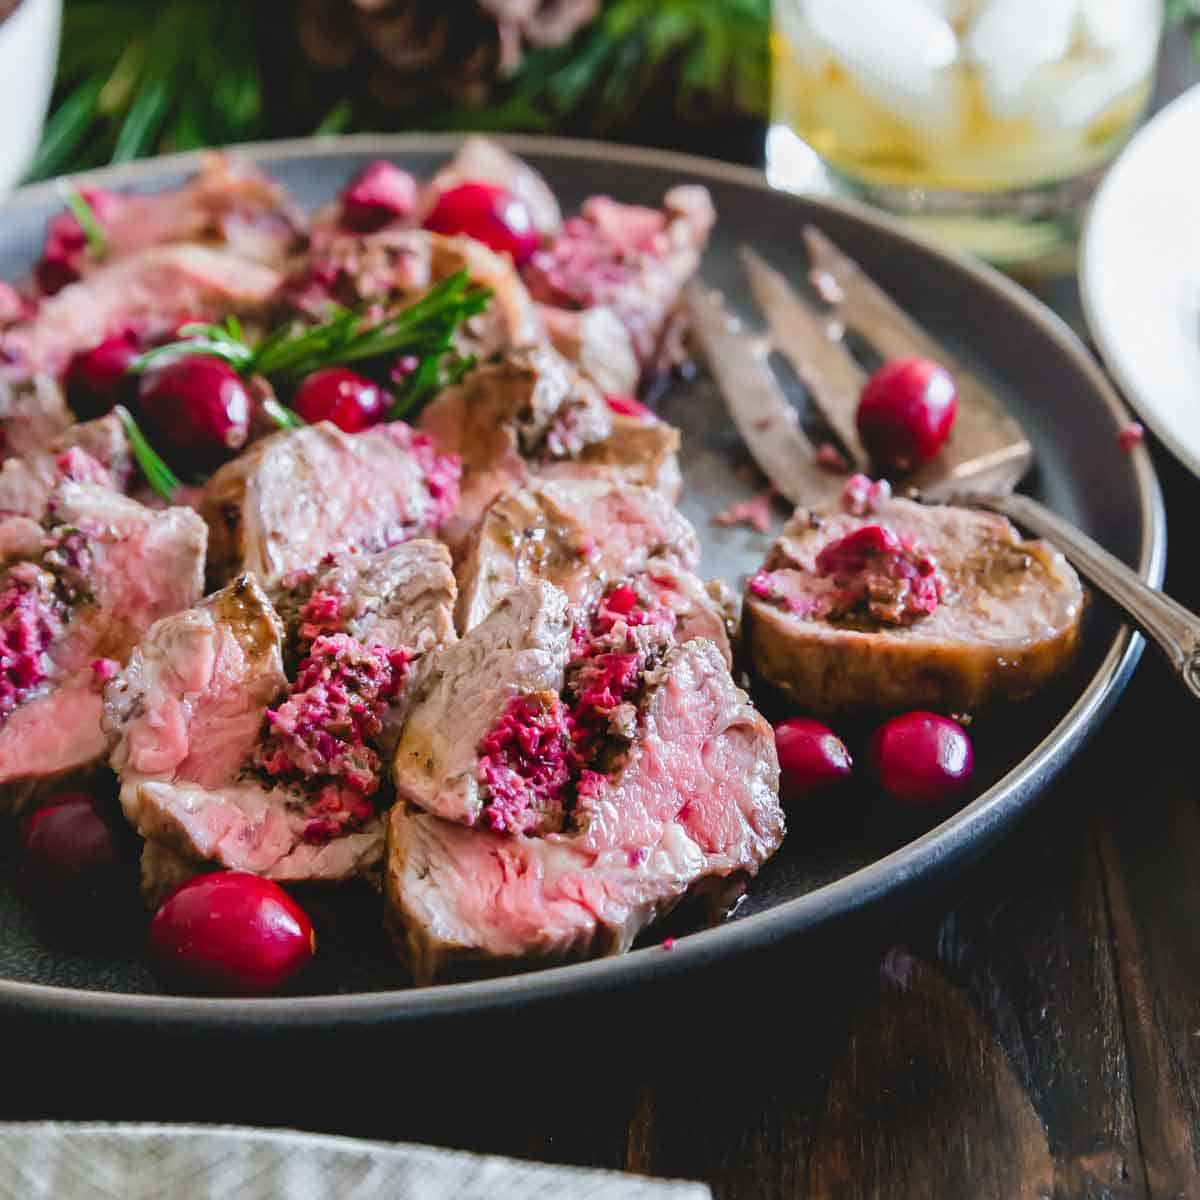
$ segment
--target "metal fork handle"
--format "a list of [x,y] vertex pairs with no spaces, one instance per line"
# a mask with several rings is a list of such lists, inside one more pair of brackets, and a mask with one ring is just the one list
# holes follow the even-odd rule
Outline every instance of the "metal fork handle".
[[1154,589],[1124,563],[1070,523],[1026,495],[964,494],[955,497],[954,502],[1000,513],[1037,536],[1052,542],[1091,585],[1110,599],[1130,621],[1160,648],[1174,671],[1194,697],[1200,698],[1200,618],[1171,598]]

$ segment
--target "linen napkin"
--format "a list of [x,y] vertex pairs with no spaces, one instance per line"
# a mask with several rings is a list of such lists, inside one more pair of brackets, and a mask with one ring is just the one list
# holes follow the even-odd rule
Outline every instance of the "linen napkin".
[[0,1196],[5,1200],[154,1200],[341,1200],[342,1196],[386,1200],[711,1200],[709,1189],[703,1184],[655,1180],[613,1172],[548,1165],[403,1143],[387,1144],[284,1130],[261,1130],[237,1127],[136,1124],[0,1123]]

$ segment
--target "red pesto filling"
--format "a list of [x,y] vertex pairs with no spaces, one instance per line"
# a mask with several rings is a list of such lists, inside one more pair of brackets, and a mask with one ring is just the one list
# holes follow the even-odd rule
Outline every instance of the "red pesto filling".
[[460,458],[453,454],[442,455],[436,452],[431,439],[427,434],[414,430],[403,422],[396,421],[383,426],[395,444],[411,452],[421,469],[429,496],[429,503],[419,523],[437,530],[458,506],[462,467]]
[[255,753],[255,764],[269,776],[319,790],[306,809],[311,818],[304,830],[304,840],[319,844],[364,825],[375,813],[370,798],[380,786],[381,766],[378,754],[367,742],[381,733],[387,706],[399,697],[410,662],[409,652],[376,644],[369,647],[343,633],[316,637],[282,705],[267,712],[265,737]]
[[835,619],[863,611],[881,624],[907,626],[935,612],[944,597],[946,585],[935,558],[911,539],[901,538],[881,524],[864,525],[823,547],[814,560],[815,574],[824,586],[815,587],[796,570],[760,571],[749,582],[750,594],[780,605],[798,615]]
[[550,691],[514,697],[479,746],[478,779],[488,792],[481,818],[486,826],[499,832],[532,834],[560,830],[575,804],[600,789],[606,775],[595,769],[600,755],[612,738],[633,740],[650,657],[672,636],[676,618],[671,609],[648,602],[628,584],[620,584],[602,598],[587,626],[576,626],[562,697]]
[[63,607],[54,594],[52,577],[31,563],[21,563],[10,570],[0,590],[0,726],[27,699],[48,676],[49,668],[48,649],[65,628]]
[[343,626],[342,608],[346,597],[338,591],[316,589],[301,608],[299,615],[299,636],[306,641],[312,641],[323,634],[333,634],[339,632]]

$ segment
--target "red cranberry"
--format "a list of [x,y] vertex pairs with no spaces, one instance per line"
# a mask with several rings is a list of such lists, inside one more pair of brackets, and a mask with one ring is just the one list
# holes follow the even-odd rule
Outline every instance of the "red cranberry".
[[291,407],[304,420],[311,424],[326,419],[347,433],[355,433],[377,424],[385,418],[388,400],[381,388],[372,381],[346,368],[332,367],[315,372],[304,379],[292,398]]
[[23,889],[45,915],[60,915],[69,919],[88,915],[87,906],[111,893],[124,874],[122,856],[114,829],[96,798],[83,792],[65,792],[52,798],[29,817],[22,830],[20,876]]
[[775,737],[781,772],[781,790],[786,798],[798,798],[849,778],[853,765],[848,749],[829,727],[816,720],[805,718],[791,718],[775,725]]
[[149,947],[156,966],[171,985],[212,993],[238,995],[266,994],[279,988],[310,963],[316,948],[315,932],[307,915],[284,890],[271,881],[247,872],[222,871],[191,878],[173,891],[154,914],[149,927]]
[[417,185],[412,176],[388,161],[378,160],[369,165],[353,179],[340,195],[341,223],[345,228],[364,233],[372,232],[393,221],[406,219],[414,213],[417,202]]
[[891,797],[904,803],[916,805],[945,803],[958,797],[969,783],[973,771],[974,757],[970,739],[961,725],[950,719],[930,712],[916,711],[893,718],[876,731],[871,744],[872,766],[884,791]]
[[877,465],[897,471],[908,471],[935,456],[947,440],[957,412],[958,398],[953,379],[943,367],[928,358],[911,357],[888,361],[872,375],[863,389],[857,413],[857,428],[864,444]]
[[105,415],[121,398],[122,387],[127,382],[127,370],[141,352],[133,335],[126,333],[106,339],[89,349],[77,352],[71,359],[66,370],[65,381],[67,400],[73,412],[83,421]]
[[148,439],[170,463],[184,470],[209,471],[236,454],[247,443],[252,406],[246,385],[227,363],[213,356],[189,354],[143,375],[137,397],[138,414]]
[[632,396],[617,394],[606,394],[604,398],[609,410],[616,414],[648,421],[653,415],[650,409]]
[[528,205],[504,188],[486,183],[464,183],[441,193],[433,209],[424,221],[424,227],[434,232],[451,235],[465,235],[481,242],[500,253],[509,253],[517,266],[523,265],[539,247],[539,239]]

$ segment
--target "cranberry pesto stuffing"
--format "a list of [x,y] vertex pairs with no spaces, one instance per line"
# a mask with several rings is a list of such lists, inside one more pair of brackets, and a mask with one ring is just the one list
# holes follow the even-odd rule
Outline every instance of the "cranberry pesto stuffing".
[[832,617],[843,616],[864,608],[871,617],[885,624],[909,625],[936,611],[944,596],[945,582],[939,571],[936,559],[908,539],[902,539],[885,526],[872,524],[862,526],[841,538],[827,544],[816,557],[815,566],[818,573],[833,580],[840,590],[828,615]]
[[675,622],[674,612],[641,596],[628,582],[612,588],[600,601],[586,627],[577,625],[562,697],[550,691],[515,697],[479,745],[478,779],[487,794],[481,820],[498,832],[538,834],[563,830],[572,812],[601,789],[609,772],[618,766],[623,752],[636,735],[639,714],[645,699],[646,670],[670,638]]
[[47,651],[64,629],[63,605],[55,596],[52,576],[31,563],[20,563],[9,572],[0,591],[0,725],[48,678],[50,666]]
[[429,496],[429,504],[421,523],[436,529],[451,515],[458,505],[462,467],[460,458],[454,454],[438,454],[429,435],[413,429],[404,422],[394,421],[382,427],[396,444],[412,453],[421,469]]
[[265,736],[255,755],[256,765],[270,777],[319,791],[307,810],[313,819],[305,830],[306,839],[321,842],[366,822],[374,811],[369,799],[379,788],[381,776],[380,757],[369,743],[382,732],[384,714],[401,692],[410,659],[408,652],[379,645],[367,646],[343,633],[316,638],[281,707],[267,711]]

